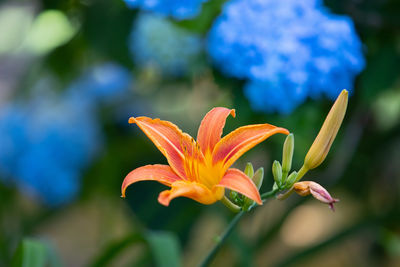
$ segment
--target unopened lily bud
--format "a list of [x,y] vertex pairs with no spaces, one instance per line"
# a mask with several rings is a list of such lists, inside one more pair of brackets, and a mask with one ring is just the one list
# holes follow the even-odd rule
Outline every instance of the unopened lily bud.
[[293,155],[294,147],[294,135],[291,133],[286,137],[283,148],[282,165],[282,179],[285,180],[288,174],[291,169]]
[[272,169],[273,177],[275,181],[279,187],[282,185],[282,168],[280,163],[278,162],[280,161],[275,160],[273,163]]
[[317,167],[324,161],[337,134],[342,122],[347,108],[348,98],[348,90],[343,90],[338,97],[335,102],[327,116],[317,136],[307,154],[304,163],[304,167],[309,170]]
[[261,187],[263,182],[264,176],[264,170],[261,166],[254,174],[253,178],[252,179],[252,180],[258,189],[258,191]]
[[293,171],[288,177],[286,182],[286,186],[284,187],[288,188],[293,187],[291,186],[295,183],[298,173],[295,171]]
[[[264,170],[261,166],[253,175],[251,179],[256,186],[258,190],[260,189],[263,182],[264,174]],[[245,197],[244,198],[242,209],[246,211],[248,211],[252,208],[254,203],[255,203],[252,199]],[[246,168],[247,170],[247,165]],[[254,172],[254,170],[252,171]]]
[[302,182],[298,182],[294,184],[293,188],[295,192],[301,196],[306,196],[310,194],[312,194],[314,198],[324,203],[327,203],[334,212],[334,208],[333,204],[339,201],[338,199],[332,198],[328,191],[320,185],[317,183],[310,181],[304,181]]
[[249,162],[248,164],[247,162],[244,172],[251,180],[254,175],[254,169],[252,163]]

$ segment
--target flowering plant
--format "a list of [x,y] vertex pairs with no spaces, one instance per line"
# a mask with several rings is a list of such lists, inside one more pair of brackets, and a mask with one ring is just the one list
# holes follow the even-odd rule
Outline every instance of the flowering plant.
[[[263,200],[275,196],[279,199],[286,199],[293,191],[302,196],[313,195],[317,200],[329,204],[330,208],[334,210],[333,204],[339,200],[332,198],[328,191],[320,185],[312,181],[298,182],[308,170],[316,168],[324,161],[337,134],[346,112],[348,97],[348,92],[343,90],[332,107],[320,131],[305,158],[304,163],[299,172],[294,171],[290,174],[294,147],[294,134],[288,135],[283,147],[282,165],[279,161],[274,161],[272,168],[275,183],[271,191],[260,195],[259,190],[263,180],[263,170],[259,169],[255,173],[251,162],[247,165],[244,172],[230,166],[247,151],[272,135],[278,133],[289,134],[288,130],[268,124],[260,124],[244,126],[239,128],[222,138],[221,137],[226,118],[230,115],[235,116],[235,110],[219,107],[212,109],[204,118],[199,128],[197,141],[170,122],[146,117],[129,118],[129,122],[137,124],[140,128],[152,141],[167,159],[170,165],[149,165],[137,168],[128,174],[124,180],[121,189],[124,198],[127,187],[135,182],[147,180],[155,180],[172,188],[160,193],[158,200],[161,204],[168,206],[171,200],[181,196],[190,198],[203,204],[212,204],[219,200],[234,212],[239,212],[220,241],[205,259],[203,265],[207,265],[215,254],[224,239],[243,214],[257,204],[262,206]],[[225,188],[230,190],[229,197],[225,195]]]

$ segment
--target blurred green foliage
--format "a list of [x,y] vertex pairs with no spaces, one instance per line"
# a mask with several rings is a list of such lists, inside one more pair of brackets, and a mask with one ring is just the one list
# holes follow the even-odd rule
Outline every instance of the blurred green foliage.
[[36,238],[24,238],[18,246],[13,257],[12,261],[11,266],[16,267],[39,267],[43,266],[56,267],[62,266],[58,255],[52,246],[48,243],[40,240]]
[[24,239],[21,243],[16,252],[14,256],[13,263],[12,265],[16,267],[18,266],[29,267],[36,267],[45,266],[47,259],[47,255],[46,246],[39,241],[28,239]]

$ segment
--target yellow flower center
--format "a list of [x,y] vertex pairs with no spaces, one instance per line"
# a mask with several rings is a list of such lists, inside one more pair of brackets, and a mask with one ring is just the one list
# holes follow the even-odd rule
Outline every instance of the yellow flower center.
[[218,184],[224,175],[222,167],[222,163],[213,164],[212,160],[212,156],[211,152],[207,151],[205,156],[203,156],[200,148],[196,141],[193,140],[192,142],[193,146],[189,149],[184,147],[184,154],[185,158],[184,163],[185,172],[188,180],[194,182],[202,184],[211,190],[213,190],[214,186]]

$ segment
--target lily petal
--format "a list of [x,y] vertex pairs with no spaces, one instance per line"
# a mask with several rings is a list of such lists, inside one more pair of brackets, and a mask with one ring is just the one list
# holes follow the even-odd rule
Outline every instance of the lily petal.
[[240,170],[234,168],[230,168],[223,177],[220,182],[217,186],[222,186],[231,190],[236,191],[255,201],[257,204],[262,205],[262,201],[258,190],[256,186],[250,178]]
[[185,155],[184,151],[185,147],[191,147],[193,139],[187,134],[182,132],[176,125],[168,121],[164,121],[159,119],[153,119],[146,117],[138,117],[136,118],[132,117],[129,119],[129,123],[136,123],[140,128],[152,141],[167,159],[170,166],[182,179],[186,179],[184,164]]
[[231,114],[235,118],[235,109],[229,109],[221,107],[214,108],[206,114],[201,123],[199,128],[197,137],[197,141],[204,155],[205,155],[207,151],[211,153],[213,151],[214,147],[218,142],[221,138],[226,119]]
[[288,130],[268,124],[258,124],[256,125],[250,125],[241,127],[235,130],[224,137],[217,143],[214,149],[213,154],[213,163],[216,164],[222,162],[224,167],[222,168],[227,169],[241,156],[256,145],[273,135],[278,133],[289,134]]
[[122,197],[125,197],[125,192],[127,187],[133,183],[140,181],[148,180],[152,180],[157,181],[168,186],[177,181],[182,179],[176,175],[170,166],[166,165],[157,164],[155,165],[147,165],[136,169],[130,172],[125,178],[121,187]]
[[205,186],[201,184],[196,182],[180,181],[175,181],[171,186],[171,190],[166,190],[160,193],[158,199],[159,203],[165,206],[168,206],[171,200],[181,196],[190,198],[200,203],[208,205],[208,204],[212,204],[219,200],[223,197],[224,193],[224,188],[218,188],[211,190]]

